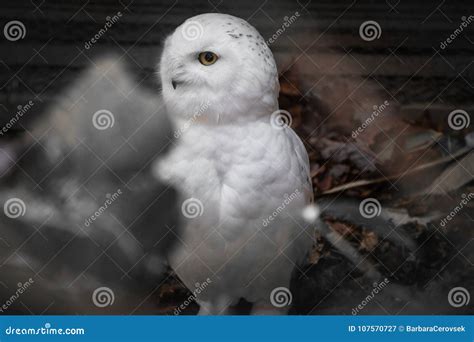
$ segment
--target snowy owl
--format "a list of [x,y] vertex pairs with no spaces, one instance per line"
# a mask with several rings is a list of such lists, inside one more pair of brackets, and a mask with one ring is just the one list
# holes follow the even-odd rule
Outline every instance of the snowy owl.
[[154,168],[156,176],[174,185],[182,194],[183,225],[178,244],[169,257],[170,265],[196,298],[200,308],[200,314],[229,314],[229,308],[242,298],[253,303],[253,314],[268,314],[285,313],[291,303],[290,280],[294,266],[303,261],[312,243],[312,236],[299,219],[312,198],[308,156],[303,144],[287,123],[287,113],[278,109],[279,86],[277,69],[272,53],[257,30],[244,20],[233,16],[215,13],[198,15],[187,20],[166,39],[159,69],[166,108],[175,125],[176,145],[165,158],[156,163]]

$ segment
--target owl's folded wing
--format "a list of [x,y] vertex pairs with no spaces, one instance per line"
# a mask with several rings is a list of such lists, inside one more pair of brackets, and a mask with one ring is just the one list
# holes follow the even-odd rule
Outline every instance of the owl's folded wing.
[[305,147],[303,143],[296,133],[290,128],[287,128],[286,131],[294,147],[295,153],[297,157],[300,168],[301,178],[305,180],[304,183],[304,191],[310,202],[313,202],[314,198],[310,173],[310,167],[309,158]]

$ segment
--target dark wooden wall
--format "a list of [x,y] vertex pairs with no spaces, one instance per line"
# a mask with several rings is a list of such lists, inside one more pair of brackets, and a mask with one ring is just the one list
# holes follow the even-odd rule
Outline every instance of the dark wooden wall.
[[[460,26],[462,18],[474,14],[474,3],[469,1],[397,1],[343,0],[299,1],[267,0],[239,1],[217,0],[181,1],[124,0],[82,1],[64,0],[46,1],[32,0],[28,1],[1,1],[0,6],[0,24],[2,29],[9,20],[20,20],[26,27],[26,38],[12,42],[0,36],[0,120],[2,124],[10,119],[17,107],[31,100],[35,102],[34,109],[15,127],[21,129],[28,126],[33,118],[37,116],[95,57],[113,52],[126,59],[140,84],[158,90],[159,86],[154,72],[164,37],[186,18],[204,12],[223,12],[243,17],[259,29],[266,40],[284,23],[284,17],[299,12],[300,16],[271,47],[282,71],[296,60],[306,80],[310,82],[309,90],[315,91],[322,85],[335,79],[370,78],[391,99],[395,99],[405,106],[438,106],[470,108],[474,102],[474,68],[473,64],[474,46],[474,22],[444,50],[439,45]],[[359,26],[366,20],[377,20],[382,30],[380,39],[368,42],[359,37]],[[122,18],[87,51],[84,46],[105,24],[107,16],[112,16],[119,11],[123,14]]]

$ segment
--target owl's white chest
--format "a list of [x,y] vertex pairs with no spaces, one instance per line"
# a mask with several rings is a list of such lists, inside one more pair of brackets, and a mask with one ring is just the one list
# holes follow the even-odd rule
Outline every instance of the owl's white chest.
[[[222,126],[192,126],[178,140],[177,145],[160,165],[159,171],[162,178],[174,184],[182,194],[182,201],[192,198],[202,203],[202,210],[198,216],[186,219],[181,238],[182,243],[171,256],[171,263],[177,273],[188,286],[212,276],[219,278],[218,292],[232,292],[232,296],[251,298],[253,294],[258,295],[249,284],[257,285],[263,269],[274,274],[269,264],[283,257],[294,260],[307,248],[295,242],[295,246],[289,245],[303,233],[296,227],[291,215],[308,203],[307,182],[300,160],[295,152],[294,141],[287,131],[275,128],[265,121],[249,124]],[[281,281],[280,275],[268,274],[270,290],[275,283],[286,283],[292,270],[285,269],[295,266],[287,261],[280,265]],[[287,247],[286,256],[279,255]],[[259,289],[266,288],[259,283]]]
[[301,170],[302,166],[295,151],[294,143],[285,130],[275,128],[266,122],[254,122],[249,124],[218,126],[210,126],[198,125],[190,127],[177,141],[177,145],[161,164],[160,172],[163,177],[177,186],[184,196],[198,198],[203,204],[204,210],[212,211],[214,217],[219,220],[252,219],[261,218],[265,211],[284,200],[285,196],[295,192],[303,192],[306,180]]

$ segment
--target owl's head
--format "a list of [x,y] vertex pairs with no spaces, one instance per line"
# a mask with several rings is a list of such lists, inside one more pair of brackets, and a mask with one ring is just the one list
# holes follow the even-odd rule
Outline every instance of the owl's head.
[[254,119],[271,115],[279,107],[277,102],[279,90],[277,69],[272,53],[257,30],[244,20],[230,15],[213,13],[199,15],[188,19],[181,25],[166,39],[160,63],[160,73],[164,100],[168,111],[174,117],[187,120],[191,118],[212,124]]

